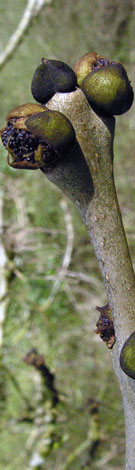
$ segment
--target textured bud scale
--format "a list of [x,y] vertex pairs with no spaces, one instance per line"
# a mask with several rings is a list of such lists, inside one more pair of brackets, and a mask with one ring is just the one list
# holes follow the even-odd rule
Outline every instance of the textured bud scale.
[[77,78],[77,83],[80,88],[81,86],[83,81],[86,76],[90,73],[100,68],[100,67],[108,65],[113,63],[115,62],[110,62],[109,59],[103,57],[98,55],[96,52],[91,52],[86,54],[80,59],[79,59],[74,68],[75,73]]
[[61,113],[55,111],[51,111],[38,105],[30,105],[26,104],[10,112],[7,117],[7,126],[1,130],[1,137],[3,145],[5,146],[9,153],[8,158],[8,164],[14,168],[31,169],[45,168],[44,170],[48,171],[54,168],[58,163],[60,159],[64,158],[66,154],[70,151],[75,139],[75,133],[72,125],[68,119]]
[[[18,129],[14,128],[13,122],[9,121],[8,125],[1,134],[2,143],[8,150],[10,155],[12,155],[13,160],[11,163],[8,156],[8,162],[10,166],[14,168],[31,169],[36,169],[40,168],[44,165],[48,169],[53,166],[58,159],[58,154],[46,143],[40,138],[33,136],[31,132],[23,129]],[[41,165],[36,159],[36,152],[38,156],[40,147],[42,147],[42,159],[43,161]]]
[[113,61],[111,62],[106,58],[99,56],[94,52],[87,54],[80,59],[75,66],[74,70],[75,70],[77,77],[77,82],[86,96],[87,99],[91,106],[97,114],[102,115],[119,115],[124,113],[129,110],[133,102],[133,91],[125,69],[121,64]]

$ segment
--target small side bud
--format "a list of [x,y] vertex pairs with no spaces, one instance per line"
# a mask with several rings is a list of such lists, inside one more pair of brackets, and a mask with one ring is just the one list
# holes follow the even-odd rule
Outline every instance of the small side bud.
[[63,62],[55,60],[48,60],[43,57],[42,63],[36,70],[33,77],[31,87],[32,94],[35,100],[43,104],[47,103],[56,92],[69,92],[74,90],[77,84],[76,76],[74,72],[68,65]]
[[105,342],[108,348],[111,349],[113,348],[115,341],[115,334],[114,327],[113,323],[112,316],[109,304],[104,305],[106,306],[100,307],[96,307],[96,310],[100,312],[100,315],[98,320],[96,324],[97,328],[95,331],[97,335],[98,334],[99,334],[101,339]]
[[121,368],[126,375],[134,379],[135,379],[135,331],[134,331],[125,342],[121,351],[120,358],[120,364]]

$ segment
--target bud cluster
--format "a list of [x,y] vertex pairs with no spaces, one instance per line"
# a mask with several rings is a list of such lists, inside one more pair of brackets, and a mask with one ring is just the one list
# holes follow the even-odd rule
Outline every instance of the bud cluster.
[[[126,112],[132,104],[133,100],[133,91],[127,76],[125,68],[120,63],[111,62],[106,58],[100,56],[95,52],[91,52],[82,57],[77,63],[73,70],[64,62],[42,58],[42,62],[36,69],[32,79],[31,91],[36,101],[41,104],[26,104],[16,108],[8,114],[6,127],[0,132],[3,145],[5,146],[9,153],[8,158],[8,164],[15,168],[32,169],[44,168],[47,171],[54,168],[62,157],[62,160],[70,151],[73,146],[75,139],[75,131],[70,121],[62,113],[48,109],[45,105],[53,96],[56,92],[61,93],[75,92],[77,85],[81,88],[89,103],[96,113],[102,116],[106,115],[109,116]],[[12,159],[10,162],[10,155]]]

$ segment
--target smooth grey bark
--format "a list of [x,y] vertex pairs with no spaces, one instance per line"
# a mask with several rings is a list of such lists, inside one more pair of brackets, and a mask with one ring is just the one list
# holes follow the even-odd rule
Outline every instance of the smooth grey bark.
[[125,341],[135,328],[135,279],[126,238],[124,230],[114,182],[113,171],[113,144],[115,121],[114,117],[102,118],[96,115],[89,105],[84,95],[79,88],[75,92],[62,94],[58,92],[47,104],[47,108],[58,110],[66,115],[72,123],[76,132],[77,141],[69,155],[60,162],[57,167],[45,175],[51,181],[64,191],[67,196],[73,200],[81,215],[89,233],[90,239],[93,245],[105,286],[108,300],[112,312],[116,337],[116,342],[112,351],[112,357],[114,370],[120,385],[123,400],[125,416],[126,434],[126,470],[135,470],[135,382],[124,374],[119,365],[119,357],[121,349]]

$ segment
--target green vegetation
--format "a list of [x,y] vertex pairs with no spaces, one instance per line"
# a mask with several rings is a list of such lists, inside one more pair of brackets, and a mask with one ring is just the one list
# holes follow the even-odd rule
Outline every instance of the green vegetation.
[[[31,470],[31,461],[34,451],[40,451],[45,459],[38,469],[61,470],[97,470],[101,468],[108,470],[124,470],[124,421],[120,394],[112,368],[110,352],[94,332],[98,318],[97,305],[103,306],[107,300],[95,257],[86,231],[77,212],[71,203],[65,199],[59,190],[49,183],[41,171],[21,171],[10,168],[6,162],[7,153],[0,143],[1,166],[0,175],[4,201],[3,217],[4,221],[4,243],[9,261],[7,268],[8,286],[8,302],[1,355],[0,394],[0,467],[7,470]],[[88,0],[75,2],[60,0],[43,8],[39,16],[34,18],[27,32],[11,58],[1,70],[0,81],[1,103],[0,127],[4,127],[4,118],[12,108],[28,102],[34,102],[31,93],[31,80],[36,67],[40,64],[42,56],[51,59],[62,60],[72,67],[82,55],[92,50],[113,60],[121,60],[128,69],[128,75],[133,83],[135,69],[134,62],[135,50],[131,41],[134,37],[134,16],[131,12],[131,3],[120,7],[118,1],[113,2],[113,7],[106,7],[106,0],[97,0],[92,4]],[[135,264],[135,228],[134,149],[135,143],[134,128],[135,110],[134,105],[129,113],[117,119],[115,143],[115,176],[120,204],[133,262]],[[61,400],[53,412],[48,390],[44,388],[39,372],[25,363],[23,359],[32,348],[36,348],[44,357],[46,365],[55,377],[55,385]],[[0,8],[0,16],[3,20],[1,27],[1,49],[5,47],[8,39],[17,26],[26,5],[25,0],[13,1],[8,0]],[[72,219],[72,228],[74,235],[72,255],[68,275],[61,277],[58,290],[52,289],[58,279],[67,243],[67,213]],[[125,30],[122,25],[125,19]]]

